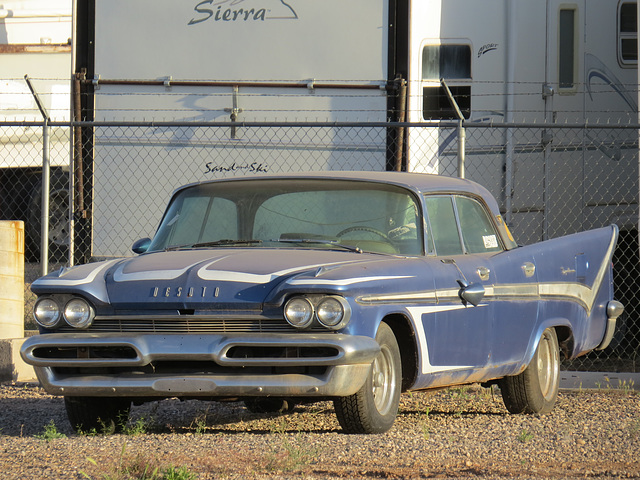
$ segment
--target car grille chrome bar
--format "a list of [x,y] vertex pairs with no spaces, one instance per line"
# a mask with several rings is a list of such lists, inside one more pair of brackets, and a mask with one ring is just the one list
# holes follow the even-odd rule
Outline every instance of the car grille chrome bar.
[[[97,316],[90,327],[84,331],[90,333],[106,332],[119,333],[192,333],[196,334],[209,333],[215,334],[224,333],[300,333],[281,318],[269,318],[261,316],[230,316],[160,315],[156,316],[148,315],[130,315],[125,316]],[[78,330],[68,326],[64,326],[57,331],[62,332],[78,332]]]

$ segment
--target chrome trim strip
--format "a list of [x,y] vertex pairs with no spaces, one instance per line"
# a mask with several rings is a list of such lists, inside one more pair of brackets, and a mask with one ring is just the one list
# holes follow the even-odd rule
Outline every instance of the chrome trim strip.
[[402,304],[407,303],[423,303],[436,302],[437,300],[435,289],[430,291],[411,293],[394,294],[378,295],[367,295],[358,297],[355,299],[357,303],[364,305],[395,304],[400,303]]
[[359,277],[339,280],[319,279],[314,278],[312,279],[293,279],[286,283],[290,285],[321,285],[344,286],[360,283],[375,281],[404,279],[411,278],[415,278],[415,276],[373,276],[371,277]]

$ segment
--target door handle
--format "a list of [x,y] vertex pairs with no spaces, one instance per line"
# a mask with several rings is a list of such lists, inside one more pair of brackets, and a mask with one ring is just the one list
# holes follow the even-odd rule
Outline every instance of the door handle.
[[485,267],[479,267],[477,270],[478,276],[479,276],[481,280],[485,281],[489,280],[491,270],[489,268]]
[[526,277],[528,278],[532,277],[535,273],[535,266],[534,264],[530,262],[526,262],[521,267]]

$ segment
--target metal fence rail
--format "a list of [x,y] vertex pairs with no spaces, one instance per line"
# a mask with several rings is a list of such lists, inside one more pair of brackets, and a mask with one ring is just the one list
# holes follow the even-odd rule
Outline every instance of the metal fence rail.
[[[321,123],[311,122],[265,123],[90,122],[49,123],[50,188],[49,262],[78,263],[101,257],[130,255],[130,245],[138,238],[153,235],[171,191],[182,184],[214,178],[270,172],[321,170],[406,170],[457,176],[461,170],[460,156],[463,152],[465,176],[486,186],[498,200],[506,220],[519,243],[526,244],[615,223],[620,227],[620,239],[614,261],[616,296],[627,308],[611,347],[564,365],[570,369],[636,372],[640,370],[640,307],[635,295],[640,283],[640,260],[638,250],[638,125],[565,125],[464,123],[466,141],[461,149],[459,123]],[[21,219],[26,221],[28,262],[38,261],[40,253],[43,142],[42,123],[34,122],[0,122],[0,216],[4,219]]]

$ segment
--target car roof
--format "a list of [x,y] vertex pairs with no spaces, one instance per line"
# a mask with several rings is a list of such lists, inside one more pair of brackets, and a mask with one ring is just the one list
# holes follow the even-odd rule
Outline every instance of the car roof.
[[322,172],[297,172],[273,174],[260,174],[248,176],[231,177],[200,182],[183,186],[174,191],[172,197],[182,190],[191,186],[213,184],[223,182],[250,182],[268,179],[307,179],[344,180],[392,184],[411,190],[418,194],[464,194],[474,196],[482,199],[491,212],[497,219],[497,227],[508,249],[514,248],[516,244],[501,217],[499,206],[494,196],[484,187],[470,180],[433,174],[384,171],[324,171]]
[[324,171],[322,172],[298,172],[232,177],[205,181],[180,187],[174,193],[190,186],[221,182],[238,181],[257,181],[263,179],[318,179],[363,181],[392,184],[412,189],[421,193],[468,193],[483,197],[489,203],[493,198],[485,188],[474,182],[458,178],[432,174],[386,171]]

